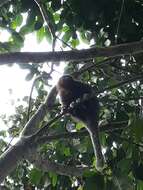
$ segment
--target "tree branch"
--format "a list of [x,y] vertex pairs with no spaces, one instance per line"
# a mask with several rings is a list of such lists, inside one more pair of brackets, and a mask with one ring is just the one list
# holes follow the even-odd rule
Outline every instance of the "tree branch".
[[5,4],[11,1],[9,0],[1,0],[0,4],[0,8],[1,7]]
[[37,125],[38,126],[39,126],[41,121],[42,121],[45,116],[46,113],[51,110],[56,96],[56,88],[54,87],[50,92],[46,99],[45,103],[41,105],[37,111],[32,117],[29,121],[25,126],[21,134],[22,134],[21,137],[17,143],[13,146],[7,149],[0,157],[0,182],[2,182],[7,175],[15,168],[19,161],[20,161],[24,158],[26,159],[29,154],[30,154],[31,150],[32,147],[36,148],[36,147],[32,141],[33,140],[30,135],[35,134],[38,129]]
[[27,136],[32,135],[38,131],[38,127],[43,120],[46,114],[51,110],[54,103],[54,101],[56,97],[57,94],[56,87],[53,87],[49,93],[44,103],[42,104],[41,105],[34,115],[32,116],[25,126],[21,134],[23,135],[21,136]]
[[17,144],[13,146],[8,149],[1,155],[0,156],[0,184],[10,172],[14,170],[18,163],[18,162],[27,157],[28,152],[29,148],[29,144],[27,142],[26,144],[27,140],[26,138],[22,138],[16,143]]
[[56,62],[63,61],[75,61],[86,60],[91,59],[97,57],[116,57],[124,55],[133,54],[135,54],[143,52],[143,41],[138,41],[140,42],[127,43],[114,46],[112,46],[105,48],[106,47],[100,48],[93,48],[80,50],[76,50],[53,52],[24,52],[6,53],[0,54],[0,65],[12,63],[30,63],[28,62],[38,63],[52,61]]
[[29,157],[29,161],[33,163],[35,166],[43,171],[47,172],[48,171],[54,172],[61,175],[70,176],[81,176],[87,171],[89,171],[89,168],[84,166],[85,167],[81,166],[78,166],[80,167],[65,165],[56,163],[48,160],[47,158],[45,159],[37,153],[30,156],[32,157]]
[[[38,139],[34,137],[33,142],[34,142],[38,145],[40,145],[44,143],[53,141],[54,140],[63,139],[67,139],[72,138],[70,139],[76,138],[80,138],[80,137],[89,135],[88,131],[86,130],[82,130],[84,131],[75,132],[67,133],[69,132],[59,134],[51,135],[47,136],[49,135],[45,135],[43,136],[38,138]],[[121,122],[117,122],[111,123],[104,125],[99,126],[100,131],[103,132],[110,132],[122,129],[128,127],[128,121],[123,121]]]
[[112,89],[120,87],[126,84],[134,82],[143,78],[143,74],[141,75],[140,73],[140,75],[130,78],[124,81],[120,82],[116,84],[100,90],[99,89],[98,94],[102,93],[106,91],[112,90]]
[[[55,135],[48,136],[41,138],[39,137],[37,140],[37,136],[28,136],[21,137],[21,138],[15,145],[11,147],[0,156],[0,184],[8,174],[15,168],[19,161],[20,161],[23,159],[27,159],[29,155],[30,156],[35,154],[34,153],[36,150],[37,146],[43,143],[48,142],[62,138],[62,139],[67,138],[78,138],[84,135],[84,136],[89,134],[88,133],[87,131],[80,131],[82,132],[71,133],[67,133]],[[109,124],[101,128],[100,126],[101,131],[112,131],[113,129],[117,130],[127,126],[127,122],[126,121],[124,122]],[[40,167],[46,168],[46,167],[52,170],[56,170],[58,166],[58,172],[61,173],[59,172],[63,173],[64,171],[64,166],[58,165],[57,164],[54,168],[54,165],[49,166],[50,162],[43,162],[43,165]],[[66,169],[68,172],[70,176],[73,169],[72,166],[68,171],[67,167]],[[79,175],[78,173],[75,175]],[[37,164],[39,163],[37,162],[36,162]],[[79,172],[79,170],[76,171]],[[66,175],[68,175],[67,172]]]

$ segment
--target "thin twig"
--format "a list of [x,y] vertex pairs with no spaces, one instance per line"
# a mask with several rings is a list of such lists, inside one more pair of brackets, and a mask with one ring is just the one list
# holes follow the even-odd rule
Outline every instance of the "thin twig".
[[119,139],[122,139],[120,140],[125,141],[134,145],[138,147],[139,147],[143,148],[143,144],[140,144],[135,142],[131,139],[129,139],[125,137],[121,137],[119,134],[113,133],[112,135]]
[[115,88],[120,87],[126,84],[134,82],[138,80],[143,79],[143,75],[138,75],[140,76],[136,76],[126,80],[118,83],[114,85],[108,87],[100,90],[99,89],[98,94],[103,93],[103,92],[111,90]]
[[96,63],[91,62],[93,63],[89,63],[89,62],[79,69],[79,71],[73,73],[72,75],[76,75],[74,76],[80,75],[85,72],[88,71],[92,70],[93,68],[97,68],[103,66],[105,64],[110,63],[108,62],[112,59],[110,58],[106,58],[108,59],[105,59]]
[[120,11],[119,20],[118,21],[116,34],[117,36],[115,39],[115,44],[117,44],[118,40],[119,31],[121,20],[122,15],[124,6],[124,0],[122,0],[121,8]]
[[58,39],[60,41],[68,47],[73,50],[76,50],[73,48],[63,40],[61,39],[55,34],[54,27],[53,28],[51,21],[50,23],[50,19],[49,19],[47,14],[46,13],[44,6],[41,4],[36,0],[34,0],[35,2],[38,6],[44,21],[47,23],[47,26],[53,37],[54,38]]
[[31,108],[32,96],[33,91],[35,84],[37,81],[38,79],[39,81],[39,76],[35,78],[32,84],[32,86],[30,92],[28,103],[27,117],[27,123],[29,121]]

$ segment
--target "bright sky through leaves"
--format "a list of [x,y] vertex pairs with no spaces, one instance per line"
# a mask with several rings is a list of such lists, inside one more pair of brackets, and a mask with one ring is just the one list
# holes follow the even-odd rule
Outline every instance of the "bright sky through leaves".
[[[17,103],[17,100],[21,100],[19,102],[21,101],[24,96],[29,96],[33,80],[31,81],[26,81],[25,78],[29,71],[27,70],[20,69],[20,67],[16,64],[15,64],[11,67],[5,66],[5,65],[0,67],[0,78],[1,84],[0,103],[0,115],[3,114],[10,115],[14,113],[15,107],[14,103]],[[37,43],[36,37],[34,34],[30,34],[26,36],[25,44],[22,50],[23,51],[30,51],[34,52],[43,51],[50,51],[51,49],[47,41],[46,40],[42,40],[44,41],[40,43]],[[57,69],[58,71],[53,74],[53,78],[52,85],[56,84],[57,81],[60,75],[62,75],[63,70],[63,66],[59,66],[61,67]],[[9,37],[8,33],[2,33],[1,31],[0,35],[0,39],[5,38],[3,39],[7,39]],[[45,66],[45,71],[48,72],[49,67]]]

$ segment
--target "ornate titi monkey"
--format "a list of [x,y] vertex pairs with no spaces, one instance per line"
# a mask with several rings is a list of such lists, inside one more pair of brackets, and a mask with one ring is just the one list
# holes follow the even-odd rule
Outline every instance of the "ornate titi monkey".
[[76,105],[76,103],[73,110],[68,112],[70,115],[77,120],[79,120],[85,124],[86,128],[89,132],[93,147],[96,160],[96,169],[100,171],[101,170],[103,169],[104,165],[104,159],[102,154],[100,142],[99,137],[98,121],[99,119],[99,103],[97,98],[95,97],[88,98],[84,100],[84,96],[91,94],[93,90],[92,87],[79,81],[75,80],[69,75],[63,75],[59,80],[57,84],[57,89],[63,108],[68,108],[72,102],[74,102],[78,99],[83,99],[83,101]]

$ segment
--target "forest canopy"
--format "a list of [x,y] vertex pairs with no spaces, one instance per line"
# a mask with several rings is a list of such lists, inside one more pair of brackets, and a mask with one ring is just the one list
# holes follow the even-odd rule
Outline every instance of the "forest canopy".
[[[13,67],[15,62],[21,68],[21,72],[26,68],[29,72],[25,79],[28,81],[34,80],[29,97],[22,97],[25,104],[21,105],[15,102],[15,113],[7,118],[6,114],[0,116],[7,126],[11,125],[7,131],[4,129],[0,131],[0,179],[1,185],[0,189],[15,190],[23,189],[28,190],[41,189],[54,190],[58,189],[67,190],[110,190],[114,189],[125,190],[142,190],[143,188],[143,118],[143,48],[143,1],[133,0],[32,0],[2,0],[0,3],[0,30],[9,33],[10,37],[4,41],[0,41],[0,66],[5,65]],[[91,142],[89,135],[82,122],[76,122],[68,115],[61,114],[61,108],[55,87],[49,84],[53,79],[53,73],[57,71],[57,66],[61,66],[63,60],[65,63],[64,74],[70,74],[76,79],[92,86],[95,90],[94,96],[97,96],[100,103],[99,125],[102,150],[106,163],[105,169],[101,172],[97,171],[95,167],[96,160],[95,159]],[[31,47],[31,52],[20,52],[23,46],[27,35],[36,33],[37,43],[41,43],[45,38],[50,45],[51,50],[45,49],[41,52],[33,52]],[[15,145],[6,141],[6,136],[19,139]],[[33,97],[33,89],[37,91],[37,96]],[[49,68],[49,73],[44,69],[46,64]]]

